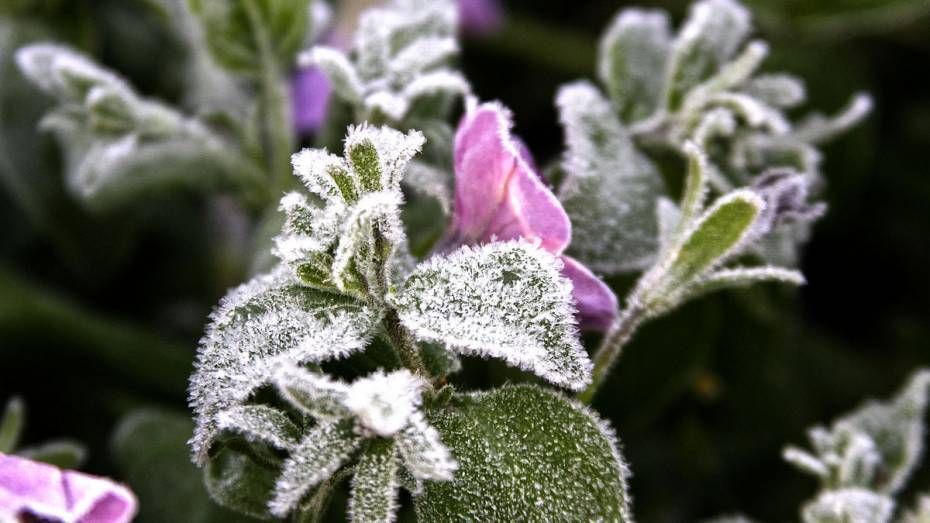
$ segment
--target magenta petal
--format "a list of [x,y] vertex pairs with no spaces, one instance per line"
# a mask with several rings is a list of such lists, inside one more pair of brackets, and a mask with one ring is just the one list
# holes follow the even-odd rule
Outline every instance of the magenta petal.
[[575,260],[567,256],[561,256],[564,266],[561,273],[573,283],[573,297],[576,303],[580,328],[603,331],[608,329],[617,317],[618,311],[618,302],[616,297],[607,285],[584,266]]
[[503,17],[501,8],[497,0],[458,0],[459,12],[459,25],[463,31],[478,34],[488,34],[498,29],[501,25]]
[[486,242],[495,239],[503,241],[519,238],[538,240],[544,249],[559,255],[570,243],[571,227],[568,217],[557,198],[536,173],[528,150],[520,140],[510,134],[512,125],[509,113],[500,104],[488,103],[475,107],[471,102],[457,133],[455,147],[456,195],[453,224],[457,239],[464,243]]
[[109,480],[73,471],[62,471],[53,466],[17,457],[0,454],[0,518],[14,519],[23,514],[28,514],[81,523],[124,523],[131,520],[136,511],[137,501],[128,489]]
[[462,243],[475,243],[484,239],[488,224],[492,221],[503,201],[507,184],[516,165],[514,150],[501,134],[509,132],[510,118],[505,109],[496,104],[484,104],[476,108],[471,103],[456,132],[454,157],[455,165],[455,200],[453,220],[453,226]]
[[318,130],[322,124],[327,114],[332,87],[327,77],[318,67],[310,66],[297,71],[292,75],[291,89],[294,126],[299,133],[309,133]]

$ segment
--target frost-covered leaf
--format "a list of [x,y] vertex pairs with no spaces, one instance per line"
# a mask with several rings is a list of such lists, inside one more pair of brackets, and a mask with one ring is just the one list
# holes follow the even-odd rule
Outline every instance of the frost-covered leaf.
[[798,125],[793,134],[797,140],[805,143],[818,144],[825,142],[847,131],[855,126],[865,118],[871,110],[873,103],[871,97],[866,94],[858,93],[839,114],[831,118],[816,114],[812,115]]
[[534,386],[517,386],[467,395],[445,410],[436,412],[431,419],[460,465],[451,482],[425,482],[423,494],[414,497],[418,519],[427,522],[459,521],[465,519],[481,521],[633,521],[626,486],[627,468],[621,459],[613,431],[591,411],[552,392]]
[[657,108],[662,91],[663,78],[671,43],[668,15],[664,12],[656,10],[626,9],[618,14],[602,37],[599,48],[598,73],[617,111],[625,122],[637,121],[651,115]]
[[234,72],[258,76],[260,71],[265,46],[280,67],[290,66],[310,24],[308,19],[310,0],[265,0],[258,2],[250,0],[188,0],[191,10],[199,19],[204,29],[207,45],[217,63]]
[[208,187],[221,180],[254,191],[257,171],[222,140],[198,121],[187,118],[174,110],[157,102],[139,97],[121,77],[102,68],[87,56],[62,46],[41,43],[24,47],[16,53],[16,61],[23,73],[42,90],[57,99],[59,105],[42,119],[41,127],[56,135],[64,150],[67,185],[76,195],[97,206],[120,204],[154,187],[178,184]]
[[930,384],[930,371],[922,370],[915,373],[899,393],[889,402],[868,402],[855,411],[835,421],[829,429],[818,426],[811,429],[809,435],[814,450],[813,454],[789,447],[784,457],[804,471],[818,476],[826,489],[861,488],[888,495],[894,494],[902,488],[918,462],[923,450],[924,426],[923,419],[926,409]]
[[531,371],[553,383],[578,390],[590,381],[591,364],[579,342],[573,316],[570,283],[560,276],[560,262],[542,249],[526,242],[513,241],[493,243],[477,248],[464,247],[446,257],[437,256],[422,264],[410,275],[401,291],[393,297],[402,323],[419,339],[443,343],[449,350],[463,354],[500,358],[508,363]]
[[801,80],[793,76],[785,74],[758,75],[749,80],[741,87],[742,91],[770,106],[778,108],[792,108],[802,103],[806,98],[806,92],[804,84]]
[[379,439],[373,440],[360,459],[353,476],[348,511],[352,523],[389,523],[394,521],[398,507],[397,497],[399,485],[398,478],[399,462],[394,441]]
[[718,290],[730,288],[747,286],[762,282],[777,282],[795,285],[801,285],[805,283],[805,278],[799,271],[771,266],[761,267],[742,267],[730,269],[723,269],[715,271],[703,278],[689,290],[689,294],[694,297]]
[[250,440],[266,443],[276,448],[284,450],[291,450],[296,446],[301,430],[289,419],[285,413],[277,409],[263,405],[238,405],[220,412],[217,417],[219,429],[238,433]]
[[358,449],[363,439],[352,430],[352,423],[345,422],[322,422],[305,433],[304,437],[284,464],[282,472],[275,484],[273,497],[268,505],[271,513],[282,518],[294,509],[307,492],[322,481],[329,477]]
[[437,430],[429,424],[419,411],[411,415],[407,427],[397,435],[396,439],[407,470],[418,480],[451,480],[458,465],[452,457],[449,451],[443,443]]
[[192,443],[195,461],[203,463],[216,429],[216,416],[220,411],[244,402],[255,389],[269,382],[279,367],[343,357],[366,346],[371,330],[378,320],[379,312],[347,296],[308,287],[299,282],[288,267],[279,267],[269,274],[260,276],[230,292],[211,316],[211,323],[201,344],[196,371],[192,377],[190,402],[197,415],[197,428]]
[[[414,111],[418,101],[437,95],[454,98],[471,92],[469,85],[462,75],[448,67],[449,60],[459,51],[455,38],[457,7],[451,0],[393,0],[364,11],[359,19],[351,53],[343,53],[334,49],[318,47],[305,54],[302,61],[319,64],[332,81],[335,93],[353,106],[359,119],[386,119],[393,122],[405,121]],[[430,110],[430,118],[443,117],[444,108]]]
[[7,403],[0,421],[0,453],[4,453],[8,454],[13,452],[19,443],[23,428],[24,422],[24,413],[25,409],[23,401],[17,397],[13,397]]
[[275,484],[275,471],[258,464],[244,454],[225,448],[216,455],[211,457],[205,464],[203,476],[210,497],[222,506],[243,514],[262,519],[269,519],[268,502],[271,498],[272,490]]
[[733,0],[703,0],[691,6],[687,21],[679,33],[674,43],[669,66],[665,97],[669,108],[673,110],[677,109],[686,92],[715,73],[733,56],[745,39],[751,29],[751,22],[748,10]]
[[403,133],[388,127],[376,127],[363,125],[356,127],[350,127],[345,141],[346,159],[352,167],[363,189],[367,192],[374,192],[384,190],[399,191],[400,183],[408,163],[422,148],[425,142],[423,134],[418,131],[410,131]]
[[561,188],[559,196],[571,220],[573,234],[569,252],[595,271],[613,273],[642,269],[654,258],[657,248],[656,198],[664,193],[664,187],[658,171],[651,162],[637,150],[610,105],[591,84],[580,82],[560,88],[557,99],[567,147],[563,169],[568,175]]
[[346,398],[348,394],[349,386],[322,373],[308,371],[300,367],[290,366],[284,366],[279,369],[274,378],[279,394],[292,405],[315,418],[330,421],[335,421],[348,416],[349,412],[345,405]]
[[889,521],[893,513],[894,507],[894,500],[887,496],[875,493],[865,489],[851,488],[825,492],[802,508],[802,519],[804,523],[885,523]]
[[642,300],[642,305],[649,315],[659,315],[676,306],[690,297],[692,292],[698,289],[701,281],[716,267],[724,263],[744,246],[753,233],[753,228],[766,203],[758,196],[749,190],[739,190],[722,197],[687,230],[683,232],[681,239],[640,282],[637,299]]

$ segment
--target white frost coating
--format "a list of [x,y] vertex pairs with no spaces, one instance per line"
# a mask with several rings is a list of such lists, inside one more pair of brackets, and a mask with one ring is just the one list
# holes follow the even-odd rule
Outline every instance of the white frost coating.
[[345,203],[345,200],[331,173],[336,172],[348,172],[348,166],[343,158],[330,154],[324,149],[304,149],[292,155],[291,160],[295,175],[301,180],[310,192],[319,196],[329,203]]
[[418,480],[439,480],[446,481],[451,480],[458,465],[442,442],[438,431],[429,424],[420,411],[413,413],[406,428],[398,434],[396,440],[406,466],[410,473]]
[[855,126],[870,113],[873,105],[872,97],[863,93],[857,93],[845,109],[831,119],[816,114],[809,117],[798,126],[794,134],[796,139],[808,143],[819,144],[829,140]]
[[762,282],[778,282],[798,286],[806,283],[803,274],[796,270],[772,266],[764,266],[760,267],[741,267],[717,270],[701,278],[698,282],[694,283],[691,292],[695,295],[717,290],[729,288],[747,286]]
[[348,288],[353,280],[353,270],[366,277],[376,269],[372,255],[374,248],[373,227],[377,226],[391,245],[397,246],[405,242],[405,236],[399,216],[402,198],[399,192],[381,191],[365,195],[352,209],[351,213],[345,220],[333,261],[332,271],[337,287],[344,290]]
[[726,64],[715,74],[689,91],[685,98],[683,111],[687,113],[693,113],[700,110],[712,99],[713,95],[730,90],[744,83],[757,70],[768,54],[768,45],[761,41],[752,41],[744,50],[739,57]]
[[254,390],[268,382],[280,366],[328,360],[345,356],[366,346],[371,330],[380,317],[378,312],[345,296],[312,289],[299,283],[288,267],[280,266],[271,273],[259,277],[230,291],[211,316],[211,322],[201,343],[196,368],[190,383],[190,404],[196,414],[196,430],[191,442],[195,462],[202,464],[216,431],[216,416],[220,411],[245,402]]
[[400,465],[394,442],[378,442],[372,444],[362,456],[355,470],[352,481],[350,498],[348,507],[349,519],[352,523],[390,523],[395,521],[398,508],[397,496],[399,488],[398,475]]
[[598,76],[606,87],[607,92],[623,119],[630,122],[640,120],[649,116],[657,109],[662,87],[664,72],[671,45],[668,15],[663,11],[631,8],[623,10],[617,15],[600,40],[598,58]]
[[293,510],[307,492],[319,483],[332,475],[351,455],[362,444],[362,439],[342,424],[322,422],[308,431],[292,454],[284,463],[282,472],[276,483],[273,497],[269,503],[270,512],[279,517],[283,517]]
[[317,46],[308,51],[301,54],[298,59],[299,64],[303,66],[316,65],[326,74],[333,87],[333,91],[339,96],[348,102],[359,103],[363,98],[365,88],[356,70],[344,53],[337,49],[324,46]]
[[403,133],[389,127],[376,127],[363,124],[359,126],[350,126],[344,146],[348,156],[358,144],[372,144],[377,152],[381,179],[381,187],[386,190],[400,192],[400,183],[407,165],[413,157],[420,152],[426,140],[421,132],[414,130]]
[[804,523],[886,523],[890,520],[893,513],[895,504],[892,498],[872,492],[866,489],[853,488],[829,491],[823,493],[813,501],[805,505],[802,510],[802,519]]
[[567,149],[562,165],[567,177],[560,188],[559,197],[571,219],[573,238],[568,252],[593,270],[610,274],[646,268],[654,258],[658,247],[655,199],[666,191],[657,169],[647,158],[637,151],[609,103],[594,86],[586,82],[579,82],[560,88],[556,102],[564,130]]
[[402,322],[418,339],[442,343],[451,351],[466,355],[500,358],[510,364],[532,372],[555,384],[577,390],[582,388],[591,380],[591,363],[579,342],[573,312],[570,283],[560,275],[561,261],[540,248],[524,241],[491,243],[477,248],[464,247],[445,257],[437,256],[421,264],[408,278],[402,291],[392,297]]
[[446,65],[459,49],[456,41],[457,7],[451,0],[393,0],[381,6],[368,9],[360,17],[351,56],[335,49],[318,47],[302,56],[302,63],[317,63],[331,79],[336,94],[367,114],[380,113],[395,122],[403,121],[418,99],[435,94],[458,96],[471,90],[463,77],[448,69]]
[[[888,402],[870,401],[851,413],[835,421],[829,429],[820,426],[810,429],[809,436],[815,453],[809,457],[816,460],[830,473],[824,478],[823,485],[827,489],[850,488],[864,488],[881,494],[892,495],[902,488],[918,462],[923,451],[924,428],[923,417],[928,401],[928,388],[930,384],[930,370],[920,370],[914,374],[898,394]],[[804,466],[803,470],[808,471],[812,466]]]
[[803,81],[796,77],[786,74],[768,74],[757,76],[747,81],[741,88],[743,92],[773,107],[786,109],[794,107],[804,102],[806,98],[806,90]]
[[132,96],[132,91],[128,84],[119,76],[102,68],[85,55],[64,46],[44,43],[39,43],[20,48],[15,55],[16,63],[24,74],[44,91],[64,102],[83,102],[88,90],[95,86],[105,86],[117,91],[127,93]]
[[218,429],[238,432],[251,440],[264,442],[276,448],[289,451],[294,449],[298,442],[299,429],[287,417],[283,412],[264,405],[240,405],[220,412],[217,417]]
[[299,367],[283,366],[275,374],[273,380],[281,397],[300,410],[318,419],[329,421],[335,421],[346,417],[350,414],[345,405],[346,398],[349,392],[349,386],[322,373],[311,372]]
[[766,105],[760,101],[750,96],[738,93],[721,93],[710,97],[709,103],[723,106],[731,109],[738,115],[744,119],[749,126],[756,128],[763,128],[773,134],[778,135],[788,133],[792,127],[781,112]]
[[352,412],[364,427],[383,437],[392,437],[407,425],[420,403],[420,394],[425,382],[405,369],[387,374],[380,371],[355,381],[350,388],[344,401],[345,407]]
[[681,218],[681,211],[677,205],[669,198],[662,196],[658,198],[656,208],[658,227],[659,253],[664,252],[675,242],[676,234]]

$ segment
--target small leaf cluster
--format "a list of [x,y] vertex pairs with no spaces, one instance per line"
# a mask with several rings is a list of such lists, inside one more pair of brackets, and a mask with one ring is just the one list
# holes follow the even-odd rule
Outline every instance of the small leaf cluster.
[[433,114],[435,104],[470,93],[470,87],[464,76],[448,67],[448,62],[459,50],[454,36],[457,25],[457,6],[450,0],[393,0],[385,5],[367,10],[360,17],[351,52],[347,54],[335,48],[323,46],[315,47],[300,57],[303,63],[317,65],[325,72],[333,85],[334,93],[355,109],[358,120],[385,121],[398,125]]
[[[54,133],[64,150],[66,182],[76,195],[92,205],[103,206],[127,202],[150,186],[181,181],[194,185],[216,185],[217,179],[254,191],[254,173],[222,137],[200,121],[186,117],[170,106],[138,96],[124,79],[100,66],[84,55],[63,46],[39,43],[22,48],[15,55],[22,73],[45,93],[57,100],[57,106],[42,119],[40,127]],[[199,172],[199,178],[192,178],[190,172]]]
[[[308,517],[324,513],[330,491],[341,481],[352,476],[349,511],[353,521],[392,521],[397,510],[399,486],[405,486],[418,500],[431,485],[447,481],[455,491],[469,491],[471,482],[457,482],[458,473],[475,479],[485,465],[472,459],[459,467],[459,457],[475,440],[446,441],[449,433],[431,421],[441,411],[481,419],[485,414],[466,409],[453,389],[441,386],[447,373],[454,370],[455,355],[493,357],[535,373],[554,384],[577,389],[590,382],[591,364],[578,339],[570,283],[560,274],[561,262],[537,245],[523,241],[497,242],[475,248],[468,247],[418,263],[405,251],[406,235],[400,221],[402,175],[425,141],[421,133],[364,125],[349,128],[341,156],[310,148],[293,155],[294,172],[307,191],[286,193],[280,204],[286,220],[273,248],[281,264],[230,292],[212,315],[191,381],[190,402],[197,416],[191,444],[195,462],[204,467],[208,489],[216,501],[249,515]],[[594,415],[553,393],[523,388],[508,391],[530,405],[539,396],[592,429],[579,441],[571,428],[534,417],[522,420],[523,429],[540,434],[540,442],[579,450],[578,458],[550,464],[544,446],[506,469],[520,485],[535,485],[535,468],[542,467],[559,478],[583,463],[599,474],[592,495],[614,515],[626,514],[625,472],[612,435]],[[557,506],[522,506],[517,513],[560,514],[592,509],[584,496],[576,496]],[[349,383],[333,374],[340,359],[375,362]],[[494,501],[484,496],[473,501],[491,511]],[[495,443],[492,432],[488,443],[508,448],[516,444],[508,440]],[[527,412],[528,407],[514,404],[514,412]]]
[[659,249],[655,202],[666,190],[654,158],[668,150],[686,157],[685,144],[693,143],[706,153],[709,187],[721,194],[737,188],[762,184],[772,176],[791,177],[796,200],[811,208],[806,212],[782,217],[753,248],[753,253],[771,263],[796,264],[798,246],[807,239],[811,223],[823,213],[824,205],[807,203],[824,183],[818,169],[822,156],[817,146],[857,124],[870,109],[870,99],[858,94],[842,113],[830,119],[816,113],[795,124],[785,114],[805,101],[804,83],[789,74],[756,74],[769,49],[763,41],[745,43],[753,28],[749,11],[734,0],[703,0],[693,5],[686,21],[676,35],[671,34],[669,16],[663,11],[632,8],[621,11],[605,31],[600,43],[597,68],[604,92],[586,80],[562,87],[556,101],[565,130],[566,154],[561,167],[566,176],[560,195],[576,229],[571,253],[589,266],[606,273],[631,272],[649,267]]
[[[868,402],[853,412],[834,421],[830,427],[816,426],[807,431],[813,452],[789,446],[785,449],[784,458],[801,470],[815,476],[821,484],[821,490],[817,497],[803,507],[801,515],[805,523],[828,523],[841,521],[855,523],[883,523],[891,520],[896,505],[894,495],[900,491],[917,465],[923,451],[925,429],[923,420],[926,410],[930,385],[930,371],[922,370],[915,373],[897,395],[888,402]],[[915,514],[904,518],[916,518],[922,517]],[[917,511],[924,512],[926,507],[920,506]]]

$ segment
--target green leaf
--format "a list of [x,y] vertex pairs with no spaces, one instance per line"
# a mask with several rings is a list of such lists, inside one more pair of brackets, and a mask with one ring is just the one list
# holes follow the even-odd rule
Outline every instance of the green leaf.
[[86,458],[87,452],[86,448],[80,443],[72,441],[62,440],[48,442],[35,446],[20,449],[17,454],[25,458],[32,460],[50,464],[63,469],[75,469],[80,467],[84,462]]
[[750,13],[745,8],[734,0],[704,0],[692,5],[687,21],[681,29],[673,46],[665,93],[665,102],[669,111],[676,111],[680,106],[687,92],[717,72],[736,52],[745,39],[751,29]]
[[12,453],[16,448],[20,440],[23,430],[25,414],[25,407],[21,398],[17,397],[13,397],[8,401],[2,417],[0,420],[0,453]]
[[558,260],[540,248],[522,241],[492,243],[478,248],[464,247],[446,257],[437,256],[419,265],[406,281],[401,292],[393,297],[401,321],[417,339],[441,343],[451,351],[466,355],[500,358],[509,364],[531,371],[555,384],[576,389],[582,388],[590,379],[591,364],[578,339],[569,282],[562,277]]
[[656,110],[661,95],[664,72],[671,45],[668,16],[665,12],[656,10],[624,9],[618,14],[601,39],[598,57],[598,74],[623,122],[633,122],[648,117]]
[[246,455],[229,448],[223,448],[205,464],[203,476],[207,490],[214,501],[225,507],[246,515],[262,519],[270,519],[268,504],[275,486],[276,471],[258,464]]
[[284,463],[283,470],[274,487],[274,496],[268,505],[272,513],[279,517],[285,516],[298,505],[303,497],[315,486],[332,475],[351,455],[362,444],[362,437],[355,433],[351,421],[337,422],[322,422],[306,433],[291,455]]
[[647,157],[639,152],[609,103],[594,86],[586,82],[579,82],[560,88],[556,101],[564,130],[567,150],[562,166],[567,175],[558,195],[572,221],[572,241],[568,252],[593,270],[611,274],[642,269],[648,266],[654,258],[658,247],[658,229],[655,208],[657,198],[666,192],[660,174]]
[[300,282],[288,267],[281,266],[271,273],[257,277],[228,293],[211,317],[212,321],[201,344],[196,371],[191,378],[190,402],[197,415],[197,427],[192,443],[195,460],[202,464],[217,432],[217,416],[222,410],[244,403],[257,388],[269,383],[280,366],[319,362],[343,357],[364,349],[379,318],[378,312],[348,296],[307,287]]
[[111,446],[114,458],[124,478],[140,501],[137,519],[138,523],[158,523],[166,521],[182,521],[186,523],[236,523],[254,520],[218,506],[211,499],[205,487],[202,475],[191,461],[186,443],[193,430],[193,424],[186,414],[150,409],[142,409],[132,412],[120,421],[113,436]]
[[397,499],[399,483],[398,478],[399,462],[395,445],[392,440],[378,439],[372,441],[356,466],[351,485],[351,494],[348,510],[352,523],[373,523],[394,521],[398,505]]
[[264,45],[281,67],[290,67],[303,40],[305,32],[309,25],[309,0],[189,0],[189,5],[203,26],[208,47],[217,63],[231,71],[244,74],[257,75],[260,70]]
[[460,464],[452,482],[426,482],[424,494],[414,497],[418,519],[425,522],[439,522],[469,520],[495,522],[524,521],[632,521],[626,484],[627,469],[620,456],[612,430],[591,411],[553,392],[535,386],[515,386],[466,396],[446,410],[435,413],[431,420]]

